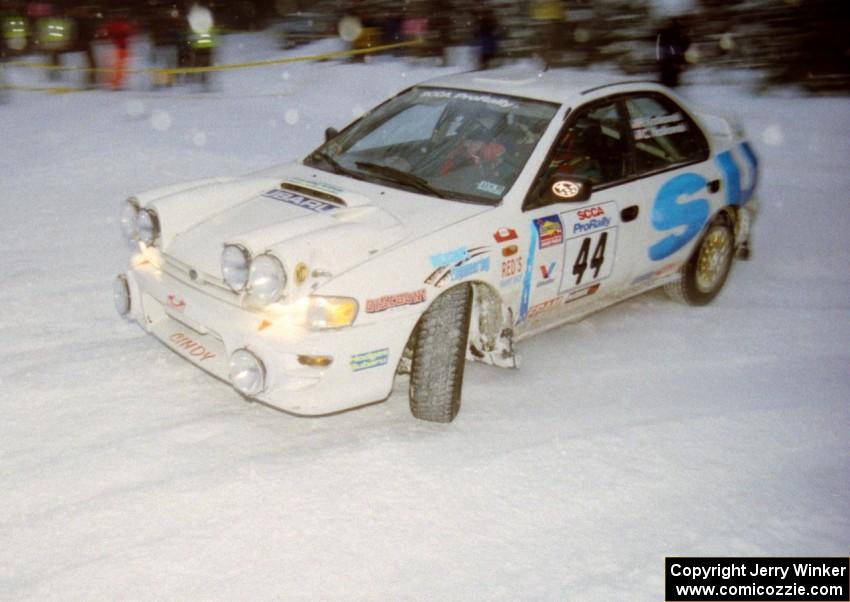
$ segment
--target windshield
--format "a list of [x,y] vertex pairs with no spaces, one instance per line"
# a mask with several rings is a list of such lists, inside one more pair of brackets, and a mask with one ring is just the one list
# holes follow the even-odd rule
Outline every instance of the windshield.
[[307,157],[305,163],[313,167],[440,197],[496,205],[512,185],[557,110],[557,105],[526,99],[460,90],[423,87],[417,87],[406,91],[373,110]]

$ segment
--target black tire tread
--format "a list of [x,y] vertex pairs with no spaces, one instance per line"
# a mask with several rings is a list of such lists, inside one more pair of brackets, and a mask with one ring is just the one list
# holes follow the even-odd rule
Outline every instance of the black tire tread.
[[414,345],[414,353],[411,372],[409,395],[411,412],[416,418],[427,421],[445,423],[452,422],[459,410],[473,294],[469,285],[459,285],[445,292],[436,300],[420,320],[417,336]]

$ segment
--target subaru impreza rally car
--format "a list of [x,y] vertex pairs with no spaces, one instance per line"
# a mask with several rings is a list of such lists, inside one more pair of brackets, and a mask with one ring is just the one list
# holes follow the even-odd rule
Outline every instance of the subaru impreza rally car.
[[135,248],[128,271],[114,281],[116,307],[191,363],[230,383],[242,395],[299,415],[327,414],[388,398],[397,373],[410,373],[409,398],[413,416],[432,421],[450,422],[459,410],[465,359],[516,368],[515,342],[661,285],[677,300],[696,306],[710,302],[723,287],[735,256],[746,258],[756,204],[757,158],[739,126],[726,119],[692,110],[670,90],[654,84],[608,81],[571,73],[498,71],[444,77],[411,87],[373,109],[340,132],[329,129],[324,143],[304,159],[243,177],[213,179],[159,189],[132,197],[124,205],[120,223]]

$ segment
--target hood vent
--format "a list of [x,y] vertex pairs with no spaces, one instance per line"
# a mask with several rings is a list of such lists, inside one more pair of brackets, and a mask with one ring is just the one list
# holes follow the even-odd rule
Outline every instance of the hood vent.
[[343,207],[348,206],[342,198],[311,188],[289,182],[285,182],[281,184],[281,189],[312,197],[316,199],[321,200]]

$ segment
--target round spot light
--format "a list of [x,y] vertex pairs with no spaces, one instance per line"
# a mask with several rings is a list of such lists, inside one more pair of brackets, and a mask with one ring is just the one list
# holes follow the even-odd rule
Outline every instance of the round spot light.
[[254,397],[263,391],[265,387],[265,369],[263,363],[251,352],[244,348],[236,350],[231,356],[229,363],[229,379],[233,387],[242,394],[248,397]]

